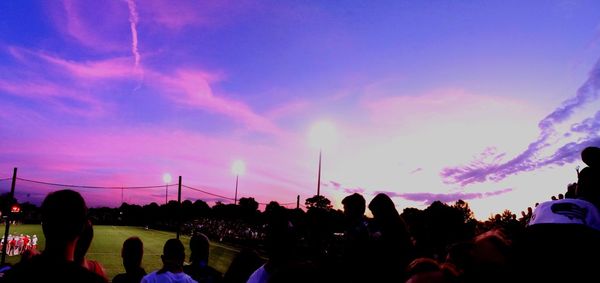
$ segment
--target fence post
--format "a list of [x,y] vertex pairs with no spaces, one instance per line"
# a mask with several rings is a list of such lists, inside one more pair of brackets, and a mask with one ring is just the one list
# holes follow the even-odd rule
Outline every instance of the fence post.
[[181,219],[182,219],[181,215],[182,213],[181,196],[182,176],[179,176],[178,189],[178,206],[177,219],[178,217],[177,224],[177,232],[176,236],[178,240],[180,238],[181,224]]
[[6,253],[6,249],[8,241],[9,230],[11,217],[11,204],[12,200],[14,197],[14,193],[16,181],[17,172],[17,168],[15,167],[13,171],[13,175],[12,179],[11,190],[8,199],[8,206],[5,211],[6,211],[6,215],[3,217],[6,219],[5,224],[4,243],[2,247],[1,265],[5,265]]

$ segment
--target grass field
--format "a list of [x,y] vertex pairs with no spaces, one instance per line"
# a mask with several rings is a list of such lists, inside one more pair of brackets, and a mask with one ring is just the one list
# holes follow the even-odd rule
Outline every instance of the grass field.
[[[104,267],[106,271],[108,279],[111,280],[116,274],[124,272],[120,255],[122,244],[128,237],[135,236],[139,237],[144,243],[144,256],[142,264],[147,272],[159,269],[162,265],[160,257],[164,243],[171,238],[175,238],[175,233],[152,230],[148,230],[138,227],[114,226],[94,226],[94,238],[86,258],[99,261]],[[218,243],[211,242],[209,264],[221,272],[225,272],[228,268],[233,258],[239,252],[235,249]],[[11,225],[10,230],[11,235],[18,234],[37,235],[39,239],[38,244],[38,250],[43,251],[45,240],[42,232],[41,225]],[[181,239],[186,248],[186,260],[188,260],[190,255],[189,244],[189,237],[182,235]],[[16,263],[21,258],[18,256],[7,257],[7,262]],[[0,225],[2,236],[4,233],[4,225]]]

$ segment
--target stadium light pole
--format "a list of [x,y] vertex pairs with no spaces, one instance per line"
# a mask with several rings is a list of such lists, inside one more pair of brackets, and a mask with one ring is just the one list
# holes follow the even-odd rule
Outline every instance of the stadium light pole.
[[165,184],[165,206],[168,202],[168,186],[172,181],[172,177],[170,173],[164,173],[163,176],[163,181]]
[[320,196],[321,172],[322,162],[322,155],[323,149],[331,148],[336,143],[337,139],[337,133],[334,124],[328,121],[320,121],[313,124],[309,132],[309,141],[312,147],[319,149],[318,171],[317,178],[317,196]]
[[233,162],[232,167],[231,169],[233,174],[235,174],[236,178],[235,189],[235,193],[234,204],[237,204],[238,186],[239,176],[244,174],[246,170],[245,162],[241,160],[237,160]]

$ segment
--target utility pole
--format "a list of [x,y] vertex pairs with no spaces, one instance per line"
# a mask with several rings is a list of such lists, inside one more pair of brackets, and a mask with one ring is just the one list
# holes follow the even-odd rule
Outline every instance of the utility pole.
[[177,231],[176,238],[179,239],[180,237],[182,213],[181,197],[182,177],[183,176],[179,176],[178,189],[178,201],[177,224]]
[[8,206],[5,211],[6,211],[6,215],[3,217],[7,220],[5,220],[5,227],[4,242],[2,246],[2,250],[1,263],[3,265],[5,264],[6,250],[8,244],[9,226],[10,228],[11,215],[12,213],[10,208],[12,200],[13,200],[16,181],[17,172],[17,168],[15,167],[13,171],[13,175],[12,179],[11,190],[8,199],[9,199]]

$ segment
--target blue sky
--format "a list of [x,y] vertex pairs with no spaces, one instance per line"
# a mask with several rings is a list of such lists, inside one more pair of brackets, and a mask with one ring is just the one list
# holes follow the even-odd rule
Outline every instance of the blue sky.
[[[325,152],[324,180],[325,194],[337,202],[349,191],[361,191],[369,198],[377,191],[390,191],[399,206],[421,206],[437,198],[468,198],[480,216],[507,208],[517,210],[564,190],[572,178],[580,147],[598,143],[594,126],[587,132],[572,131],[572,126],[586,121],[594,125],[598,106],[595,68],[600,52],[600,4],[594,1],[382,1],[378,2],[282,1],[110,1],[100,3],[67,1],[7,1],[0,3],[0,172],[8,173],[17,165],[26,177],[58,182],[99,185],[160,183],[164,172],[184,175],[191,185],[201,186],[223,195],[231,195],[231,162],[243,158],[249,170],[243,180],[245,194],[263,201],[305,198],[314,194],[316,152],[306,141],[311,126],[325,119],[335,125],[339,143]],[[88,198],[94,205],[119,205],[111,193],[96,192]],[[538,128],[538,123],[553,113],[562,115],[560,121],[553,120],[551,130]],[[142,203],[160,200],[155,196],[131,197]],[[23,189],[44,195],[51,188],[27,187]],[[464,182],[466,176],[478,175],[475,182]],[[545,144],[529,153],[529,144]],[[190,191],[187,198],[205,198]],[[583,84],[589,88],[585,93],[577,91]],[[582,103],[562,104],[570,98]],[[563,104],[569,111],[557,113]]]

